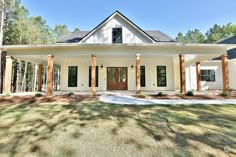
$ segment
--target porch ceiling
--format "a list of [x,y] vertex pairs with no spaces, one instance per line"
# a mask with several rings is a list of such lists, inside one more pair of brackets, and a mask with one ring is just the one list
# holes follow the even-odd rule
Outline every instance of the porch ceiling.
[[47,63],[47,55],[55,55],[55,63],[58,64],[65,58],[73,58],[78,57],[83,58],[87,58],[91,56],[91,54],[96,54],[98,59],[100,58],[109,58],[118,56],[127,58],[135,58],[136,54],[141,54],[141,58],[144,57],[151,58],[156,57],[173,58],[177,59],[179,54],[186,54],[186,64],[191,64],[195,62],[204,61],[214,58],[226,53],[227,50],[236,47],[236,44],[227,45],[223,44],[190,44],[168,43],[157,43],[153,44],[65,44],[43,45],[20,45],[4,46],[0,47],[2,50],[6,50],[10,56],[38,63]]

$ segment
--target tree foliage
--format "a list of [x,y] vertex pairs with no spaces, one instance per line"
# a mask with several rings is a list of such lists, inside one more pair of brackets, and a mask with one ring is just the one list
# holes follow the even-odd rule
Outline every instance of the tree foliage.
[[210,29],[204,34],[197,29],[193,30],[189,30],[185,35],[182,33],[181,32],[177,34],[176,40],[181,43],[215,43],[221,40],[231,36],[236,35],[236,25],[235,25],[231,23],[227,23],[226,25],[219,25],[215,24],[212,28],[208,28]]
[[[60,38],[63,36],[68,35],[70,32],[66,25],[57,25],[53,28],[49,27],[44,19],[40,16],[30,16],[29,13],[28,9],[23,6],[20,0],[2,0],[0,1],[5,3],[4,12],[3,35],[3,44],[5,45],[20,44],[43,44],[54,43]],[[2,4],[1,2],[0,5]]]

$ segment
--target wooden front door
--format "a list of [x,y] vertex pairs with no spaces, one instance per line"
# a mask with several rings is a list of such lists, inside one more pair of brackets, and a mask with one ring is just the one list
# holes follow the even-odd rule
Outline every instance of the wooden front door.
[[107,90],[127,90],[127,67],[108,67],[107,70]]

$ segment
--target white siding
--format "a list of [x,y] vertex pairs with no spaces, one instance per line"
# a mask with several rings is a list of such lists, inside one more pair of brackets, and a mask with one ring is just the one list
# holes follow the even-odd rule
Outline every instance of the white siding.
[[[215,82],[213,82],[201,81],[201,84],[202,90],[213,89],[221,89],[223,88],[223,84],[222,71],[221,62],[215,61],[217,62],[201,62],[200,67],[200,69],[213,70],[215,70]],[[196,66],[194,65],[189,67],[187,67],[186,70],[186,89],[189,90],[195,90],[197,89],[196,76]]]
[[131,25],[119,17],[117,16],[116,16],[108,22],[102,27],[95,31],[94,34],[93,34],[84,41],[82,42],[85,43],[89,44],[94,43],[112,43],[112,28],[113,28],[117,27],[122,28],[122,37],[123,43],[148,43],[152,42],[145,36],[132,27]]
[[[174,70],[173,59],[157,58],[156,59],[150,58],[141,58],[141,65],[145,65],[146,75],[146,87],[143,87],[140,89],[145,90],[175,90],[174,77]],[[61,65],[61,90],[90,90],[90,87],[88,85],[89,72],[88,69],[91,63],[91,59],[89,58],[77,58],[73,59],[65,59]],[[97,64],[99,67],[99,86],[95,89],[98,90],[107,90],[107,67],[127,67],[128,69],[128,90],[136,90],[136,73],[135,69],[136,61],[135,55],[134,58],[101,58],[97,57]],[[159,65],[163,66],[162,65],[166,66],[167,72],[167,87],[157,87],[157,73],[156,66],[158,66]],[[68,87],[68,66],[78,66],[78,87]],[[103,64],[103,70],[100,69],[101,64]],[[134,69],[131,69],[131,65],[134,65]]]
[[236,80],[235,82],[236,74],[236,60],[230,60],[229,63],[229,80],[230,88],[232,89],[236,89]]

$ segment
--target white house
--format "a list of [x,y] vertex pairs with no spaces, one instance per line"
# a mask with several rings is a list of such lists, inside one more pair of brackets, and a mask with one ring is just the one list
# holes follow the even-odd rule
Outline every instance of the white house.
[[[186,81],[188,86],[188,75],[190,67],[185,70],[186,67],[197,63],[197,72],[191,76],[197,78],[196,82],[189,84],[195,87],[187,87],[197,89],[197,84],[201,83],[205,89],[204,83],[200,79],[200,64],[208,65],[204,62],[216,57],[221,56],[221,60],[216,62],[211,68],[218,67],[216,76],[217,78],[217,83],[213,88],[220,88],[225,90],[229,89],[228,67],[227,50],[236,45],[224,44],[183,44],[177,43],[169,36],[159,31],[145,31],[139,27],[121,13],[116,11],[91,31],[79,31],[61,40],[57,44],[49,45],[12,45],[2,46],[1,50],[7,52],[6,61],[4,93],[8,93],[11,91],[12,57],[26,60],[38,63],[39,67],[39,71],[38,80],[42,80],[42,65],[47,65],[47,94],[52,95],[52,69],[54,64],[60,65],[61,69],[60,74],[60,90],[74,91],[83,90],[91,90],[92,94],[96,94],[96,90],[106,91],[104,90],[134,90],[138,94],[144,90],[151,90],[160,91],[171,90],[173,91],[180,90],[182,94],[186,92]],[[41,81],[38,81],[38,90],[41,91]],[[198,90],[201,90],[199,85]]]

